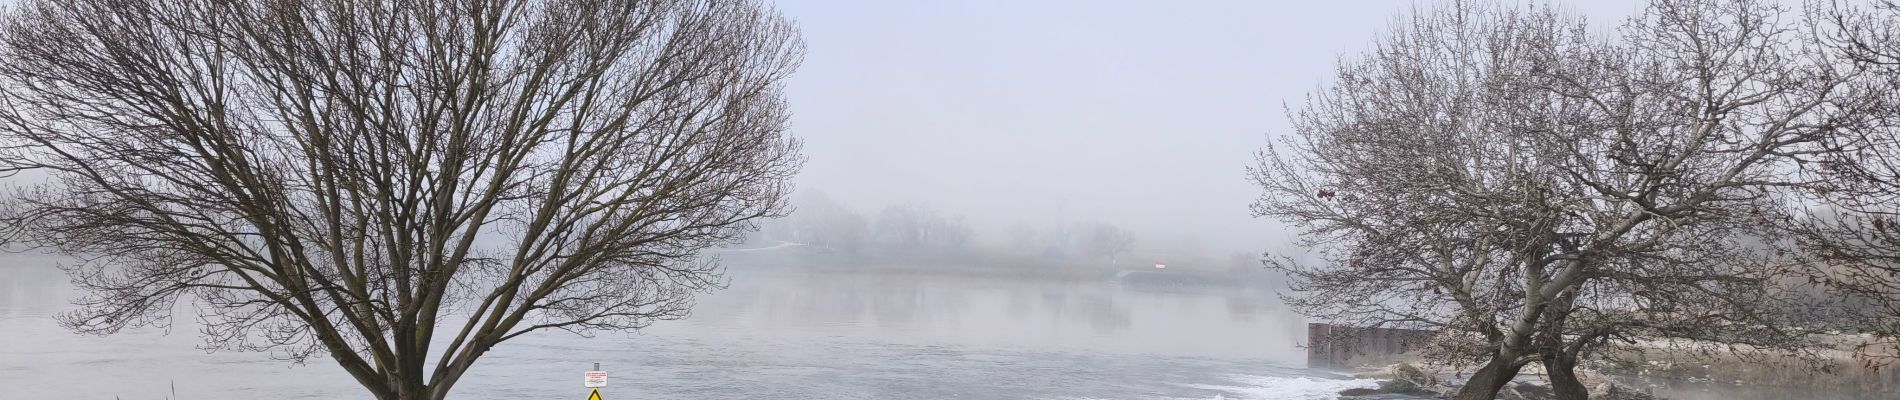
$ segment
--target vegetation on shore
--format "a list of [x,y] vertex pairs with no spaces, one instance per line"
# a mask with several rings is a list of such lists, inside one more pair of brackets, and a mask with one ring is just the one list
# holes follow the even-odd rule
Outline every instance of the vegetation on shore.
[[[1267,262],[1293,279],[1289,303],[1312,317],[1339,325],[1423,329],[1440,332],[1424,354],[1443,366],[1474,367],[1455,399],[1492,399],[1526,368],[1542,367],[1557,398],[1582,399],[1591,396],[1578,371],[1656,343],[1695,343],[1668,349],[1702,357],[1785,358],[1821,368],[1841,362],[1819,335],[1836,330],[1874,334],[1876,347],[1893,345],[1900,312],[1900,214],[1900,80],[1900,3],[1879,2],[1870,7],[1834,2],[1808,2],[1796,8],[1761,0],[1653,0],[1638,14],[1605,31],[1550,4],[1514,5],[1454,1],[1401,18],[1370,50],[1341,60],[1335,78],[1290,112],[1295,132],[1261,152],[1251,178],[1263,191],[1254,212],[1295,225],[1312,253],[1275,255]],[[1854,356],[1877,364],[1885,353],[1861,347]]]

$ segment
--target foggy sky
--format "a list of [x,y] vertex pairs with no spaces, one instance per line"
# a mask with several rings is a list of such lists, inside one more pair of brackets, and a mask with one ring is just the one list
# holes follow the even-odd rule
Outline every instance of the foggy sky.
[[[1281,248],[1290,239],[1275,222],[1252,218],[1246,206],[1260,193],[1245,178],[1244,169],[1271,135],[1291,132],[1283,106],[1298,107],[1305,95],[1327,81],[1338,57],[1366,50],[1395,18],[1415,5],[1408,1],[887,1],[783,0],[777,6],[799,24],[810,49],[804,65],[788,84],[795,134],[806,140],[807,165],[797,180],[800,190],[816,190],[869,214],[888,204],[915,203],[966,216],[979,233],[993,233],[1019,220],[1041,225],[1062,220],[1103,220],[1137,231],[1144,247],[1167,247],[1193,236],[1211,254]],[[1599,25],[1613,24],[1639,10],[1636,0],[1564,2],[1563,6]]]
[[[1247,207],[1260,191],[1245,179],[1245,169],[1272,135],[1290,133],[1284,107],[1298,107],[1306,95],[1328,81],[1338,58],[1367,50],[1393,20],[1414,7],[1433,7],[1453,0],[1264,1],[984,0],[959,1],[777,0],[776,7],[799,25],[808,47],[805,63],[787,82],[794,134],[804,140],[807,163],[795,182],[801,191],[818,191],[870,217],[886,205],[917,204],[964,217],[984,241],[998,241],[1009,224],[1102,221],[1124,226],[1138,235],[1137,248],[1174,250],[1191,237],[1207,255],[1287,249],[1291,238],[1276,222],[1251,217]],[[1560,1],[1560,5],[1601,25],[1613,24],[1639,10],[1640,0]],[[0,182],[33,182],[38,175],[30,173]]]

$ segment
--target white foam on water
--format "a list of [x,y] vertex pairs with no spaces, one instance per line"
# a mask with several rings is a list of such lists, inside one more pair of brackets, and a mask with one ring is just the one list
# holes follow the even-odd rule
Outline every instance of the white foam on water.
[[1282,377],[1243,375],[1234,375],[1227,378],[1232,384],[1211,385],[1207,384],[1184,384],[1180,386],[1221,392],[1210,399],[1221,400],[1330,400],[1338,398],[1338,392],[1353,388],[1377,388],[1377,381],[1370,379],[1331,379],[1308,377]]
[[[1333,400],[1339,397],[1338,392],[1353,388],[1377,388],[1377,381],[1370,379],[1332,379],[1309,377],[1283,377],[1244,375],[1231,375],[1226,377],[1227,382],[1223,384],[1176,384],[1177,386],[1219,392],[1209,397],[1183,398],[1168,398],[1139,397],[1141,399],[1168,400]],[[1138,397],[1114,399],[1085,398],[1064,398],[1059,400],[1130,400]]]

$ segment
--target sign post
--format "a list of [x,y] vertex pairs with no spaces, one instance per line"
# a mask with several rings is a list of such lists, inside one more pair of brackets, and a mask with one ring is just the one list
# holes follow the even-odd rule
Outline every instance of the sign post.
[[599,368],[599,363],[595,363],[593,369],[585,372],[584,377],[583,386],[592,390],[587,400],[602,400],[598,389],[607,386],[607,373]]

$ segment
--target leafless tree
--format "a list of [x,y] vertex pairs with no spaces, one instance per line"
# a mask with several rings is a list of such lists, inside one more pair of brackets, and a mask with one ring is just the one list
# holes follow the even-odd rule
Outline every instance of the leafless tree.
[[128,327],[167,324],[174,302],[193,301],[212,349],[267,350],[296,361],[327,353],[377,399],[442,399],[477,359],[498,344],[531,332],[627,330],[686,315],[694,293],[722,284],[718,263],[696,256],[703,249],[735,240],[758,220],[782,214],[788,181],[801,164],[798,142],[788,134],[782,83],[804,51],[794,27],[770,8],[753,1],[407,0],[372,2],[333,0],[24,0],[5,12],[0,29],[0,170],[37,170],[49,178],[0,196],[0,238],[72,255],[82,261],[66,267],[85,295],[61,321],[78,332],[106,334]]
[[1007,243],[1019,254],[1039,254],[1043,259],[1054,260],[1098,262],[1106,261],[1112,264],[1122,256],[1134,250],[1135,234],[1122,227],[1104,221],[1085,221],[1065,224],[1050,224],[1040,230],[1025,222],[1018,222],[1009,229]]
[[1854,61],[1875,66],[1893,67],[1900,66],[1900,26],[1895,26],[1896,15],[1900,15],[1900,3],[1893,0],[1854,1],[1830,0],[1813,0],[1808,5],[1810,17],[1823,30],[1822,37],[1844,56]]
[[872,230],[875,239],[892,250],[935,256],[955,255],[968,249],[973,233],[958,217],[945,217],[934,209],[916,204],[891,205],[880,211]]
[[1825,183],[1790,192],[1795,209],[1787,226],[1793,234],[1793,252],[1815,267],[1813,281],[1822,282],[1846,303],[1841,314],[1849,329],[1874,334],[1874,340],[1859,343],[1863,366],[1880,367],[1900,360],[1900,288],[1900,5],[1889,0],[1864,4],[1836,2],[1810,3],[1810,19],[1823,30],[1823,42],[1857,67],[1869,71],[1872,83],[1889,95],[1868,100],[1867,111],[1874,121],[1834,137],[1834,145],[1843,151],[1831,154],[1812,172]]
[[822,246],[841,251],[847,254],[855,254],[869,242],[870,231],[869,224],[865,218],[854,210],[829,198],[821,193],[811,193],[794,200],[797,211],[794,215],[777,222],[778,228],[790,232],[784,232],[785,238],[803,243]]
[[1807,33],[1781,20],[1783,9],[1748,0],[1658,0],[1612,35],[1593,34],[1581,20],[1541,7],[1514,9],[1461,3],[1411,16],[1362,57],[1344,60],[1332,85],[1315,94],[1294,116],[1295,134],[1261,154],[1252,179],[1266,190],[1254,212],[1299,226],[1318,259],[1291,256],[1268,260],[1296,280],[1290,303],[1316,317],[1356,325],[1429,327],[1443,332],[1433,348],[1446,362],[1483,361],[1456,398],[1489,399],[1527,363],[1544,363],[1560,398],[1588,396],[1573,369],[1605,346],[1657,338],[1679,338],[1736,351],[1798,351],[1808,347],[1803,324],[1785,322],[1782,280],[1794,263],[1774,256],[1765,243],[1776,240],[1758,216],[1777,204],[1768,189],[1802,184],[1801,163],[1830,152],[1823,140],[1863,117],[1858,98],[1874,92],[1855,84],[1857,75],[1816,54]]
[[1073,245],[1082,256],[1088,257],[1093,260],[1114,260],[1119,256],[1132,251],[1135,240],[1134,234],[1118,226],[1102,222],[1080,224],[1076,230],[1078,234],[1073,240],[1077,241]]

